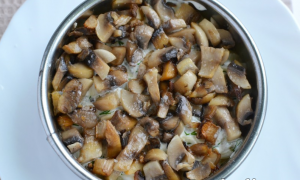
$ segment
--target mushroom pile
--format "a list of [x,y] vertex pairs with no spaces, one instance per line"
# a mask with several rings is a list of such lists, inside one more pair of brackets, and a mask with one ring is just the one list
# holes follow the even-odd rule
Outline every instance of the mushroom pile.
[[98,15],[88,13],[82,24],[78,22],[68,34],[69,42],[62,47],[64,52],[56,61],[55,73],[52,82],[53,90],[51,94],[53,106],[53,114],[61,131],[61,140],[76,160],[98,177],[113,180],[121,177],[137,180],[167,179],[172,180],[187,178],[201,180],[216,172],[241,146],[243,141],[241,127],[251,126],[254,113],[251,103],[251,87],[246,74],[246,65],[235,50],[235,41],[227,27],[218,16],[204,17],[192,4],[182,3],[167,3],[163,0],[112,0],[112,11]]

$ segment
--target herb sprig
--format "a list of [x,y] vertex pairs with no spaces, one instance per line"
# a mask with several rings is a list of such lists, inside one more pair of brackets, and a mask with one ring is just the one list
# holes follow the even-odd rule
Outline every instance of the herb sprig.
[[99,114],[100,115],[106,115],[111,113],[110,110],[106,110],[108,111],[104,111]]

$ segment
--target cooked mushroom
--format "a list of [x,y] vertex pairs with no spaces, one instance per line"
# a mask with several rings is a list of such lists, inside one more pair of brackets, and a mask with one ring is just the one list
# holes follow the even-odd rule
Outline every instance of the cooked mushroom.
[[[204,106],[203,114],[202,116],[204,121],[211,121],[214,116],[217,109],[217,106],[210,105],[205,107]],[[197,136],[200,140],[201,137],[200,136],[200,133],[198,133]]]
[[106,129],[107,125],[106,127],[107,120],[101,120],[96,126],[96,133],[95,135],[97,139],[105,139],[105,135]]
[[115,9],[125,8],[128,7],[132,4],[141,4],[144,2],[141,0],[113,0],[112,4],[112,8]]
[[82,86],[82,91],[80,99],[82,100],[85,96],[87,92],[93,84],[93,80],[89,79],[87,79],[83,78],[78,80],[81,82]]
[[209,149],[208,154],[203,158],[202,163],[202,164],[206,164],[208,163],[211,169],[215,169],[217,168],[216,166],[218,163],[221,157],[220,153],[217,150],[213,149],[214,150]]
[[141,170],[139,170],[135,172],[134,175],[134,180],[145,180],[145,177]]
[[188,4],[184,3],[181,3],[181,5],[176,11],[175,15],[178,19],[179,18],[183,19],[186,23],[186,24],[190,24],[192,22],[198,22],[201,16],[201,14],[194,8]]
[[187,26],[185,21],[182,19],[170,19],[166,21],[162,24],[162,27],[166,33],[171,33],[171,32],[179,30],[186,27]]
[[62,132],[62,135],[61,133],[63,143],[67,146],[71,153],[75,153],[76,152],[80,149],[82,148],[84,140],[80,133],[79,132],[76,128],[73,128],[66,131]]
[[174,10],[166,4],[164,0],[152,0],[151,3],[152,6],[159,16],[163,22],[168,21],[170,19],[174,19],[175,17]]
[[162,142],[167,143],[169,143],[172,139],[174,136],[174,134],[172,133],[165,132],[163,133]]
[[187,177],[190,179],[201,180],[209,176],[211,172],[211,169],[208,163],[204,164],[200,163],[199,162],[195,169],[192,170],[186,173]]
[[80,101],[80,97],[82,92],[82,84],[79,80],[75,79],[73,79],[66,85],[63,91],[63,93],[60,97],[58,103],[57,110],[60,112],[65,114],[70,113],[75,110]]
[[146,161],[144,162],[155,161],[165,160],[167,159],[167,155],[163,150],[159,149],[150,149],[152,150],[148,151],[146,155],[144,160]]
[[132,131],[127,145],[121,152],[116,159],[117,159],[117,163],[115,164],[114,169],[116,171],[127,171],[129,170],[134,158],[134,155],[136,155],[140,153],[140,152],[145,146],[147,142],[148,138],[148,136],[145,131],[144,128],[139,125],[136,125],[134,129]]
[[53,76],[52,85],[54,90],[57,90],[59,85],[63,78],[65,74],[68,70],[68,68],[63,57],[60,57],[59,61],[60,61],[54,77]]
[[221,127],[217,126],[213,123],[209,121],[204,123],[203,123],[199,129],[198,128],[198,133],[201,135],[199,136],[212,144],[215,144],[215,142],[217,138],[216,134],[220,128]]
[[97,18],[95,15],[92,15],[85,21],[84,26],[85,27],[89,29],[95,29],[98,23]]
[[53,111],[54,115],[57,115],[59,113],[58,108],[58,103],[60,98],[62,94],[62,93],[58,91],[55,91],[51,93],[52,103],[53,107]]
[[85,27],[79,27],[77,28],[76,28],[68,34],[68,36],[72,36],[76,37],[81,36],[86,36],[95,35],[95,31],[91,29],[89,29]]
[[218,93],[228,93],[228,90],[227,85],[223,71],[223,69],[219,66],[216,71],[212,79],[211,79],[215,87],[215,92]]
[[180,179],[179,175],[175,172],[174,171],[170,166],[168,162],[167,161],[163,161],[162,163],[162,167],[168,179],[173,180],[180,180]]
[[196,144],[195,144],[191,146],[190,145],[190,149],[193,155],[200,156],[204,156],[208,154],[209,148],[207,145],[207,144],[202,143],[198,143]]
[[111,122],[119,132],[124,131],[128,131],[132,129],[133,129],[137,122],[137,120],[136,119],[129,116],[124,113],[123,114],[121,110],[117,110],[114,114],[110,121],[112,121]]
[[230,32],[226,30],[222,29],[217,29],[220,35],[221,41],[221,46],[226,49],[229,49],[234,47],[235,45],[235,41],[234,41]]
[[189,96],[189,97],[194,98],[201,98],[206,96],[206,95],[215,91],[215,87],[213,83],[209,80],[203,80],[203,83],[201,79],[199,79],[196,84],[194,90]]
[[201,67],[198,75],[205,78],[213,78],[214,75],[220,64],[221,63],[224,52],[224,49],[218,49],[211,47],[209,47],[201,46],[201,54],[202,52],[201,61]]
[[95,30],[98,37],[103,43],[106,43],[109,39],[115,30],[115,28],[109,21],[108,14],[110,13],[104,13],[106,14],[101,14],[98,16],[96,29]]
[[126,48],[124,47],[112,47],[112,51],[111,52],[115,55],[116,59],[109,64],[111,64],[115,66],[120,65],[122,64],[126,55]]
[[188,70],[191,70],[194,74],[198,74],[197,73],[199,70],[192,60],[189,58],[188,58],[181,60],[177,65],[177,69],[180,75],[184,75]]
[[79,54],[82,50],[76,41],[72,41],[74,42],[70,42],[69,44],[63,46],[62,48],[66,53],[71,54]]
[[[143,78],[147,71],[147,66],[145,64],[145,60],[147,57],[149,53],[148,53],[145,58],[143,62],[141,63],[140,64],[138,70],[137,79],[143,79]],[[150,54],[151,56],[151,53]]]
[[80,152],[80,155],[77,160],[78,160],[79,163],[85,163],[94,159],[101,157],[102,153],[102,144],[97,140],[96,140],[94,136],[86,136],[84,142],[84,144]]
[[151,38],[154,31],[155,30],[151,27],[147,25],[140,25],[135,27],[135,31],[132,33],[133,39],[137,41],[137,45],[141,48],[145,50],[146,49],[148,48],[148,44]]
[[250,117],[249,116],[253,115],[253,111],[251,105],[251,98],[249,94],[246,94],[241,100],[238,104],[236,109],[236,113],[237,121],[238,121],[240,125],[244,126],[252,123],[252,119],[248,119],[248,120],[246,119]]
[[215,113],[214,118],[219,125],[226,131],[227,136],[227,140],[230,141],[234,140],[240,137],[241,136],[241,132],[239,127],[231,116],[229,110],[225,107],[218,107]]
[[113,167],[115,163],[114,160],[115,159],[96,159],[94,163],[93,172],[94,173],[98,175],[105,176],[109,176],[111,175],[113,171]]
[[210,93],[201,98],[191,98],[191,102],[197,105],[201,105],[209,103],[216,95],[216,93],[214,92],[212,93]]
[[179,124],[180,120],[178,116],[170,116],[172,117],[168,117],[162,121],[160,123],[163,129],[167,131],[171,131],[177,128]]
[[159,135],[159,123],[154,119],[150,117],[146,117],[142,118],[140,121],[139,119],[139,124],[145,128],[149,134],[153,137],[155,137]]
[[229,78],[232,82],[238,86],[239,86],[244,89],[251,89],[251,86],[248,81],[246,75],[245,68],[236,64],[232,62],[232,63],[229,64],[227,68],[227,73]]
[[57,121],[60,128],[65,131],[66,130],[70,129],[74,123],[73,122],[69,116],[65,115],[61,115],[57,117]]
[[225,49],[222,59],[221,63],[219,64],[223,65],[228,59],[230,55],[230,51],[227,49]]
[[156,50],[151,54],[148,60],[147,66],[150,68],[156,67],[162,63],[167,62],[171,60],[176,62],[177,60],[177,52],[178,54],[177,48],[176,48],[172,46],[165,48]]
[[75,124],[77,124],[85,128],[90,128],[95,127],[98,122],[97,117],[95,113],[95,110],[92,109],[90,110],[76,109],[78,110],[74,110],[69,116]]
[[161,166],[158,161],[151,161],[144,165],[143,169],[145,176],[146,180],[159,179],[166,179],[164,172]]
[[155,29],[158,29],[161,24],[161,21],[158,15],[151,7],[147,6],[142,6],[141,9],[143,12],[147,20],[147,24],[150,24],[148,25]]
[[152,68],[151,70],[150,68],[144,76],[144,78],[143,78],[146,83],[148,87],[148,90],[151,96],[152,100],[156,103],[158,103],[160,100],[160,93],[157,80],[158,70],[156,68]]
[[197,76],[190,70],[189,70],[184,74],[174,83],[174,87],[176,91],[183,95],[187,95],[191,94],[191,90],[192,90],[197,80]]
[[127,174],[125,175],[131,175],[138,171],[142,170],[144,165],[137,160],[135,160],[132,164],[129,170],[123,173]]
[[170,92],[166,91],[161,93],[162,94],[161,97],[162,95],[158,108],[157,117],[162,118],[166,118],[169,108],[170,105],[174,105],[175,103],[175,99],[174,101],[173,94]]
[[143,58],[143,53],[141,49],[138,49],[138,48],[137,44],[129,40],[128,39],[126,46],[126,59],[128,63],[132,66],[136,66],[140,60],[141,61]]
[[201,28],[202,28],[206,35],[209,40],[214,47],[218,45],[219,43],[220,45],[221,39],[221,38],[219,33],[215,26],[209,21],[207,19],[203,19],[199,24]]
[[93,45],[89,42],[87,37],[86,36],[82,36],[80,37],[76,40],[76,41],[80,48],[82,49],[86,49],[92,47]]
[[74,63],[76,64],[72,64],[68,65],[68,70],[71,75],[77,78],[89,78],[93,77],[94,73],[94,70],[82,63]]
[[199,62],[200,64],[201,56],[201,51],[200,51],[197,49],[191,49],[190,53],[185,55],[183,58],[190,58],[198,67]]
[[102,80],[99,76],[94,76],[93,79],[95,88],[99,94],[100,93],[101,93],[106,91],[110,89],[111,89],[111,84],[109,79]]
[[110,121],[107,121],[106,125],[105,136],[107,143],[108,143],[107,148],[107,157],[110,158],[115,158],[119,154],[122,149],[120,137],[118,133],[115,128]]
[[162,28],[157,29],[153,34],[152,37],[152,42],[156,49],[161,49],[165,47],[169,42],[169,40],[168,36],[167,36]]
[[56,90],[57,91],[62,91],[66,84],[71,81],[74,77],[70,75],[68,75],[64,77],[59,84]]
[[185,148],[182,142],[182,141],[178,135],[176,135],[171,141],[168,146],[167,152],[168,156],[168,162],[169,162],[171,167],[175,170],[178,171],[184,168],[192,168],[195,161],[195,159]]
[[189,102],[186,98],[186,97],[183,96],[179,94],[178,93],[176,97],[178,100],[178,105],[176,111],[181,121],[187,126],[191,126],[192,114],[192,107]]
[[99,98],[94,102],[94,106],[99,110],[103,111],[112,110],[119,106],[120,101],[116,91],[109,93]]
[[187,41],[186,40],[184,37],[170,37],[169,40],[170,44],[178,49],[178,51],[177,58],[180,59],[186,54],[190,52],[191,48],[191,43]]
[[140,94],[143,92],[146,87],[146,85],[144,81],[140,79],[131,79],[128,83],[128,88],[131,92],[135,93]]
[[197,42],[198,45],[200,46],[204,46],[208,47],[209,45],[209,43],[206,35],[202,28],[197,24],[193,22],[191,23],[191,27],[195,29],[195,35]]
[[93,51],[95,52],[94,53],[102,60],[106,63],[109,63],[115,60],[116,58],[116,57],[113,53],[103,49],[97,49]]
[[111,76],[110,80],[110,84],[114,86],[120,86],[127,82],[128,80],[128,76],[126,67],[122,65],[119,66],[110,68],[109,75]]
[[163,81],[172,79],[177,76],[177,70],[175,64],[170,61],[168,61],[168,62],[164,64],[162,76],[160,80],[161,81]]
[[182,121],[180,121],[178,126],[177,127],[174,131],[174,135],[179,135],[180,136],[184,130],[184,123],[183,125]]
[[95,71],[103,81],[107,76],[110,68],[102,59],[100,59],[93,51],[88,55],[90,56],[87,56],[85,60],[88,65],[89,66],[93,69],[95,70]]
[[115,47],[111,47],[102,42],[98,41],[97,41],[94,46],[95,46],[95,49],[102,49],[106,50],[110,52],[112,52],[112,48],[113,48]]
[[232,107],[234,104],[233,100],[227,96],[223,95],[218,95],[212,99],[209,103],[209,106],[223,106]]
[[184,37],[186,41],[190,42],[191,44],[195,44],[196,42],[194,35],[195,33],[195,29],[189,28],[184,29],[183,30],[167,35],[170,37],[182,37],[180,38]]
[[128,22],[133,18],[131,16],[125,15],[120,15],[115,21],[114,19],[114,24],[116,28],[117,28],[124,25],[128,24]]

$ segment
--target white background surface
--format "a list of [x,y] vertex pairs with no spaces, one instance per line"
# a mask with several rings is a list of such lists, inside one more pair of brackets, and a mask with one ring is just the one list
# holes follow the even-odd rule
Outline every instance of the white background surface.
[[[47,44],[54,31],[66,15],[83,0],[51,0],[46,1],[34,0],[27,0],[14,17],[0,43],[0,144],[0,176],[2,180],[31,180],[78,179],[63,163],[48,144],[45,133],[38,115],[37,102],[37,81],[41,59]],[[254,148],[246,160],[228,179],[236,180],[249,178],[264,179],[286,179],[290,180],[299,179],[300,159],[299,151],[300,123],[298,113],[300,107],[299,103],[300,85],[299,81],[300,73],[299,49],[300,32],[286,7],[276,0],[219,0],[235,14],[250,32],[260,51],[265,64],[268,78],[269,96],[268,110],[263,129],[259,138]]]

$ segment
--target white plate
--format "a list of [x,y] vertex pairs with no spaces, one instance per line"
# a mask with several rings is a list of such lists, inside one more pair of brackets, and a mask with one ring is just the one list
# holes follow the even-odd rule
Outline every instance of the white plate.
[[[41,59],[47,44],[54,31],[67,14],[83,0],[49,0],[45,1],[35,0],[27,0],[14,17],[0,43],[0,124],[0,177],[4,180],[29,180],[78,179],[63,163],[50,146],[46,140],[46,136],[39,117],[37,107],[37,81]],[[299,145],[300,125],[299,117],[297,113],[300,109],[299,100],[300,84],[298,80],[300,76],[299,46],[300,38],[300,32],[287,9],[279,2],[275,0],[245,1],[237,0],[219,0],[235,14],[246,27],[254,39],[262,55],[266,67],[269,91],[269,105],[264,127],[256,145],[246,160],[228,179],[244,179],[248,178],[265,179],[298,179],[298,171],[300,167]]]

